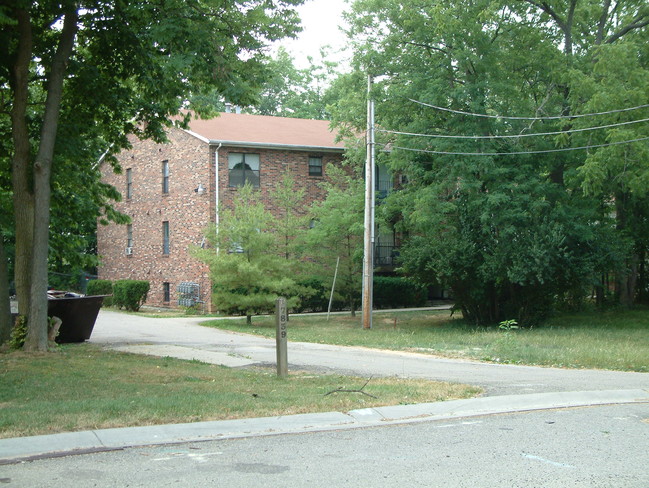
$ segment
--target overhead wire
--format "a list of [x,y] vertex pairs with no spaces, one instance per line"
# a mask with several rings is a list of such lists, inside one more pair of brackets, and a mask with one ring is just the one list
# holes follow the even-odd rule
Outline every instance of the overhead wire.
[[568,133],[589,131],[601,129],[611,128],[649,121],[649,118],[648,118],[600,126],[576,129],[570,129],[559,131],[540,133],[511,134],[505,135],[459,135],[437,134],[426,134],[395,131],[384,129],[374,129],[378,132],[388,133],[398,135],[435,138],[458,139],[499,139],[516,138],[538,136],[543,136],[556,135]]
[[414,103],[439,110],[457,114],[478,117],[498,119],[517,120],[550,120],[571,119],[619,113],[631,111],[649,107],[649,104],[640,105],[638,106],[601,112],[590,113],[586,114],[563,115],[557,116],[537,116],[533,117],[527,116],[510,116],[483,114],[464,111],[447,108],[434,105],[409,98],[407,99]]
[[649,140],[649,136],[640,138],[603,144],[564,148],[551,149],[547,150],[527,151],[501,152],[462,152],[442,151],[408,148],[400,146],[391,146],[390,149],[398,149],[408,151],[444,155],[486,156],[495,156],[516,155],[535,154],[552,153],[579,150],[584,150],[632,143],[647,140]]

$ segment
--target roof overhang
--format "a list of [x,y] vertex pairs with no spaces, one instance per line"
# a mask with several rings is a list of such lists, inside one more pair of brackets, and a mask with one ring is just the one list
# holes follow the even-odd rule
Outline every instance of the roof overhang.
[[214,145],[220,145],[229,147],[242,148],[268,149],[277,150],[299,151],[306,152],[320,152],[341,153],[345,152],[345,148],[339,147],[317,146],[300,145],[280,144],[257,142],[238,141],[218,140],[209,140],[209,144]]
[[239,148],[248,148],[263,149],[314,152],[343,153],[345,152],[345,148],[341,147],[300,145],[282,144],[259,142],[239,141],[229,140],[217,140],[209,139],[188,129],[182,129],[182,130],[205,143],[215,146],[225,146]]

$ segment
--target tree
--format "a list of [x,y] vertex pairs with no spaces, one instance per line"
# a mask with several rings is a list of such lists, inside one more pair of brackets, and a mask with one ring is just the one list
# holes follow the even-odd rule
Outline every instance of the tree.
[[[607,96],[601,85],[605,43],[629,51],[628,63],[635,66],[630,83],[622,82],[619,70],[606,69],[607,77],[632,88],[622,90],[604,110],[639,105],[646,102],[646,44],[649,13],[644,2],[632,0],[618,2],[614,10],[609,2],[574,0],[564,2],[456,1],[443,4],[405,4],[396,1],[358,0],[352,6],[350,34],[355,43],[355,70],[383,77],[376,84],[373,95],[378,100],[377,121],[383,143],[391,149],[388,162],[393,171],[403,173],[409,181],[406,193],[392,196],[391,213],[402,217],[395,225],[412,238],[402,253],[405,268],[424,279],[442,278],[450,285],[464,314],[477,322],[491,322],[514,317],[529,323],[544,317],[557,300],[570,301],[584,294],[602,271],[623,269],[621,259],[604,262],[599,256],[619,257],[626,247],[613,234],[609,217],[612,192],[583,194],[584,162],[608,150],[537,153],[590,144],[601,132],[572,133],[580,124],[569,117],[599,110]],[[623,152],[631,151],[640,168],[646,142],[612,148],[618,156],[606,158],[609,165]],[[647,125],[622,134],[620,128],[612,129],[604,143],[638,138]],[[563,115],[564,119],[513,120],[506,115],[552,116]],[[604,117],[583,117],[583,125],[604,125]],[[603,178],[621,178],[623,173],[614,171]],[[443,137],[419,137],[408,134],[437,134]],[[548,132],[556,135],[525,137],[529,134]]]
[[[20,311],[28,316],[28,333],[24,348],[44,350],[47,346],[46,294],[51,192],[50,182],[59,155],[71,156],[59,143],[57,135],[81,124],[84,130],[76,138],[88,135],[101,138],[109,152],[105,159],[115,164],[112,154],[128,146],[127,133],[164,140],[163,130],[169,116],[178,112],[189,95],[212,87],[233,102],[244,105],[252,102],[265,74],[263,49],[268,42],[296,32],[297,17],[293,8],[303,0],[260,0],[231,2],[226,6],[215,0],[144,2],[32,2],[17,0],[0,6],[0,87],[2,91],[3,136],[9,136],[16,243],[15,274]],[[88,170],[85,163],[78,171]]]
[[328,182],[322,183],[327,193],[324,201],[314,203],[310,212],[315,225],[306,233],[306,254],[316,265],[312,272],[321,282],[331,284],[334,276],[337,263],[339,258],[338,275],[336,285],[336,293],[349,308],[353,317],[358,304],[361,290],[364,217],[364,183],[359,173],[347,168],[341,168],[329,165],[327,169]]
[[256,114],[313,119],[327,119],[329,115],[326,106],[328,99],[326,95],[329,78],[336,67],[335,63],[325,62],[323,66],[316,65],[312,58],[309,58],[310,66],[302,69],[296,68],[294,64],[294,60],[284,48],[280,48],[274,58],[269,62],[268,67],[270,74],[263,85],[259,99],[249,111]]
[[[608,146],[588,153],[577,171],[584,191],[601,201],[603,211],[615,215],[615,224],[618,238],[628,243],[628,251],[622,269],[617,273],[616,288],[620,303],[627,306],[633,303],[635,298],[647,290],[646,275],[640,272],[647,264],[649,235],[646,222],[649,218],[648,191],[649,171],[646,162],[649,157],[649,146],[646,140],[649,135],[649,124],[631,123],[649,115],[649,111],[645,110],[643,115],[638,111],[608,114],[599,118],[602,124],[613,126],[594,134],[578,137],[580,145],[591,144],[604,144],[630,140],[645,139],[633,143]],[[649,36],[645,36],[644,43],[637,39],[611,45],[607,44],[596,47],[593,51],[593,70],[575,73],[571,86],[571,100],[574,105],[581,105],[586,112],[607,112],[622,106],[636,106],[644,104],[649,98],[649,58],[646,46]],[[584,121],[576,120],[574,126],[581,129],[587,125]]]
[[305,188],[299,188],[296,184],[292,174],[287,171],[271,193],[270,197],[278,211],[278,215],[275,216],[273,226],[279,240],[279,250],[287,262],[296,262],[297,253],[296,246],[296,237],[307,229],[308,217],[299,211],[304,208],[303,202],[306,194]]
[[252,315],[272,311],[276,299],[281,296],[286,297],[288,306],[296,306],[295,283],[292,278],[291,267],[287,266],[285,258],[279,253],[278,236],[273,228],[273,218],[260,201],[250,184],[239,188],[233,203],[233,209],[224,209],[218,229],[212,227],[207,233],[213,243],[213,248],[196,250],[197,257],[207,263],[210,267],[213,290],[213,302],[219,310],[230,313],[244,313],[250,325]]

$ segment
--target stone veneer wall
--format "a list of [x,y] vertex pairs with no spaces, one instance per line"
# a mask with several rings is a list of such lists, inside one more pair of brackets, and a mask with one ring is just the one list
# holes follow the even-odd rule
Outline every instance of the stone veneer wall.
[[[98,251],[102,261],[99,271],[99,278],[112,280],[125,279],[148,280],[151,286],[146,305],[175,307],[178,303],[177,286],[181,281],[199,282],[202,298],[209,310],[211,301],[209,268],[191,256],[188,249],[193,245],[201,246],[206,227],[215,220],[215,164],[217,148],[181,130],[171,129],[168,134],[169,144],[160,144],[132,139],[133,148],[120,154],[118,158],[122,167],[122,174],[116,176],[108,163],[102,166],[104,181],[113,185],[123,194],[123,200],[115,205],[117,209],[131,217],[133,242],[131,255],[126,255],[127,229],[125,225],[98,226]],[[231,208],[233,197],[237,190],[228,186],[228,152],[244,152],[260,154],[260,189],[264,203],[269,210],[274,211],[270,202],[270,192],[281,179],[284,171],[291,171],[297,183],[306,187],[304,214],[313,201],[322,199],[325,193],[317,186],[325,177],[308,176],[308,156],[321,156],[323,160],[323,172],[327,164],[338,164],[342,159],[342,152],[295,151],[266,149],[238,148],[224,146],[218,149],[219,167],[219,196],[220,208]],[[166,159],[169,163],[169,194],[162,194],[162,163]],[[163,221],[168,221],[170,230],[170,253],[163,255]],[[126,199],[126,171],[130,167],[132,174],[132,198]],[[170,283],[170,302],[163,301],[163,283]],[[200,183],[206,191],[202,195],[194,191]]]

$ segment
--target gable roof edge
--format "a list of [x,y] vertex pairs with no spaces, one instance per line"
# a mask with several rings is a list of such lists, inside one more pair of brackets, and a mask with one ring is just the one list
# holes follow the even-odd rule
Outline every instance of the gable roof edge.
[[182,130],[188,134],[200,140],[201,141],[209,144],[211,141],[203,136],[188,129],[180,129]]
[[220,145],[232,147],[246,148],[244,147],[263,149],[282,149],[294,151],[315,151],[344,153],[347,148],[335,146],[324,146],[302,145],[297,145],[277,143],[255,142],[242,141],[224,140],[216,140],[212,139],[208,141],[212,145]]

